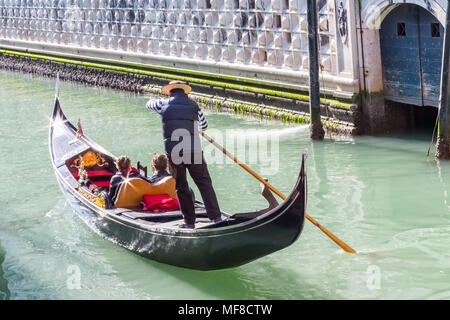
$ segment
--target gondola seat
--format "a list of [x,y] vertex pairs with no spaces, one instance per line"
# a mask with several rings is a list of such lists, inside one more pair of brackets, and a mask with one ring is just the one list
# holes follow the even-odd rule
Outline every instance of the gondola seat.
[[[98,187],[109,187],[110,185],[110,180],[113,175],[114,174],[109,171],[105,170],[88,170],[87,173],[90,180]],[[78,171],[72,171],[72,174],[74,178],[78,180],[79,179],[79,175]]]
[[177,199],[176,191],[175,186],[175,179],[169,176],[163,179],[156,184],[152,184],[140,178],[132,178],[128,179],[128,181],[121,184],[117,198],[114,205],[117,208],[125,208],[134,209],[140,207],[143,195],[148,194],[169,194],[173,198]]

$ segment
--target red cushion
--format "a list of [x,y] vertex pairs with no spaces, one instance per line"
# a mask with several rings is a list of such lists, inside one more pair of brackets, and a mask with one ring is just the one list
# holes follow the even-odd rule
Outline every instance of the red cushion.
[[179,210],[180,208],[178,200],[170,197],[168,194],[157,194],[153,195],[147,194],[142,196],[142,201],[144,205],[143,210],[146,211],[161,212],[165,212]]
[[[105,170],[97,170],[95,171],[87,171],[88,177],[105,176],[111,176],[114,174],[110,172]],[[78,180],[79,176],[78,171],[73,171],[72,174],[76,180],[77,178]]]

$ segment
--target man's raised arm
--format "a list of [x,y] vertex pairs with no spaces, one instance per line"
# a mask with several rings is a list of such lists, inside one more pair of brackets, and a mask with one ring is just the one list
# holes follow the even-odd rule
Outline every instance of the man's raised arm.
[[203,131],[207,129],[208,125],[208,123],[204,115],[200,108],[199,110],[198,112],[199,128],[199,129]]
[[151,99],[147,102],[146,107],[147,109],[152,110],[158,113],[159,114],[163,113],[162,112],[163,103],[162,99]]

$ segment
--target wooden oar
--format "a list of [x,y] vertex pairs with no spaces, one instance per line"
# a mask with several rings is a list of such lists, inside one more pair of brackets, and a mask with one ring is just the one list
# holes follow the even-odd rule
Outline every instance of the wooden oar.
[[[243,163],[232,154],[216,142],[210,137],[202,131],[201,135],[212,144],[220,150],[227,156],[258,180],[266,186],[273,192],[277,195],[282,199],[285,200],[286,196],[284,195],[278,190],[270,184],[264,179],[251,169],[244,163]],[[351,253],[356,253],[356,251],[341,240],[321,225],[314,219],[307,214],[306,213],[306,218],[323,232],[330,238],[345,251]]]

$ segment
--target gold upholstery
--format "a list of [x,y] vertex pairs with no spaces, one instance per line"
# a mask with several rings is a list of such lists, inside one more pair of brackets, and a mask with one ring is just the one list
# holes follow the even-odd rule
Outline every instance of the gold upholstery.
[[116,208],[134,208],[139,207],[142,199],[142,196],[146,194],[163,194],[167,193],[172,197],[177,199],[175,184],[175,179],[171,177],[166,177],[160,181],[156,184],[151,184],[144,180],[139,178],[132,178],[121,184],[119,192],[115,205]]

